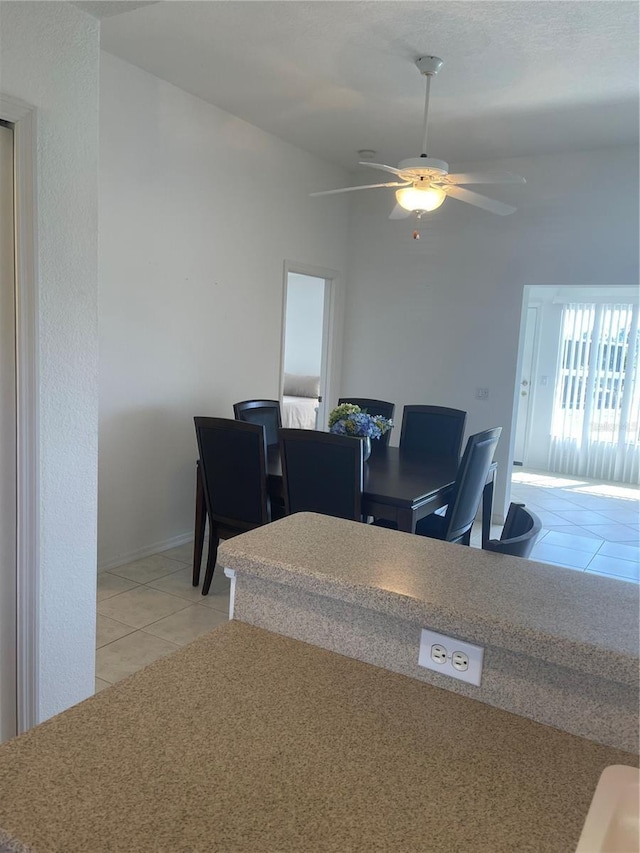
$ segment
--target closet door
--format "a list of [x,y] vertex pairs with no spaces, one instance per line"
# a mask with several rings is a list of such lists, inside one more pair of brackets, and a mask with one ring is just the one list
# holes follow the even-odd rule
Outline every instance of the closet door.
[[10,126],[0,125],[0,742],[16,735],[16,465],[16,366],[15,341],[14,208],[13,132]]

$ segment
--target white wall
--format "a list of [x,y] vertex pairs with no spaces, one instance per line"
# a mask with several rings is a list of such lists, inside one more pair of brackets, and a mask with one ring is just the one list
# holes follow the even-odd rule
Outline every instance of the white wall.
[[320,376],[321,370],[325,280],[316,277],[289,272],[287,288],[286,324],[284,369],[286,373]]
[[37,107],[37,176],[39,297],[40,514],[40,719],[45,719],[94,692],[96,546],[97,380],[97,189],[99,23],[66,2],[2,2],[0,9],[0,91]]
[[[468,410],[467,433],[498,425],[504,428],[498,452],[499,478],[495,509],[499,514],[504,505],[507,477],[511,469],[511,431],[523,287],[527,284],[638,285],[638,149],[625,148],[616,150],[569,153],[480,165],[485,170],[509,169],[526,177],[527,185],[477,188],[519,206],[516,214],[502,218],[450,199],[431,216],[419,242],[412,239],[412,222],[386,219],[393,205],[392,190],[353,195],[350,219],[350,258],[344,342],[342,390],[396,402],[399,423],[404,403],[430,403]],[[474,398],[476,387],[491,389],[487,402]],[[606,182],[597,180],[606,163]],[[392,433],[392,444],[399,441],[399,428]]]
[[[278,398],[280,377],[284,260],[345,272],[346,263],[347,199],[309,199],[308,192],[342,184],[347,177],[342,171],[104,52],[101,67],[100,251],[100,379],[99,566],[115,565],[192,533],[196,450],[193,415],[232,416],[232,402],[253,397]],[[335,362],[340,365],[341,328],[337,328]]]

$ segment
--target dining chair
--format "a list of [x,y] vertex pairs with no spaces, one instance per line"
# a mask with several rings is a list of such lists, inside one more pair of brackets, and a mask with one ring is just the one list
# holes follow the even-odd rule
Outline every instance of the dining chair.
[[280,434],[280,453],[282,468],[286,514],[306,511],[360,521],[362,520],[363,453],[363,441],[358,438],[302,429],[281,429]]
[[445,407],[426,405],[404,405],[399,447],[402,453],[417,456],[424,460],[452,459],[459,460],[467,415],[465,411]]
[[[220,538],[226,538],[268,523],[271,519],[267,487],[266,444],[266,428],[262,425],[222,418],[194,417],[199,454],[199,469],[204,493],[206,512],[210,525],[208,554],[202,594],[207,596],[212,581]],[[200,561],[194,561],[193,586],[199,585]]]
[[235,419],[244,422],[264,425],[266,430],[267,447],[277,447],[279,439],[278,432],[282,425],[280,404],[278,400],[246,400],[234,404],[233,407]]
[[[338,405],[345,403],[352,403],[358,406],[364,411],[371,415],[380,415],[393,421],[393,417],[395,410],[395,404],[390,402],[367,398],[347,397],[343,397],[338,399]],[[389,430],[378,439],[374,439],[371,443],[372,453],[380,452],[389,445],[391,430]]]
[[440,512],[432,513],[416,523],[416,533],[423,536],[468,545],[470,541],[471,529],[479,508],[482,495],[502,429],[498,427],[469,436],[452,488],[450,499],[442,515]]
[[[245,422],[263,425],[266,430],[267,452],[278,452],[279,446],[279,431],[282,425],[280,401],[276,400],[247,400],[233,404],[235,419]],[[284,517],[285,513],[284,503],[281,497],[271,496],[271,508],[272,520]]]
[[528,557],[542,530],[542,522],[536,514],[525,508],[524,504],[511,502],[501,535],[500,540],[490,540],[484,543],[483,550],[520,557]]

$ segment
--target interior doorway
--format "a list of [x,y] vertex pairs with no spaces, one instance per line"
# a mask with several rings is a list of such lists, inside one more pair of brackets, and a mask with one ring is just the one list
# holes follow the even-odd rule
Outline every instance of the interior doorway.
[[292,428],[323,429],[326,422],[332,340],[332,320],[334,279],[321,271],[306,267],[285,265],[285,276],[281,370],[281,401],[283,426]]
[[16,589],[17,573],[17,478],[16,465],[17,455],[16,432],[16,359],[15,264],[14,251],[15,239],[14,192],[14,141],[12,125],[0,121],[0,472],[0,742],[17,734],[17,593]]

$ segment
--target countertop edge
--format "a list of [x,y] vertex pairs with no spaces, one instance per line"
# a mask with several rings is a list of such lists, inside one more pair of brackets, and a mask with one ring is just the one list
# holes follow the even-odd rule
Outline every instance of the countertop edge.
[[536,644],[537,657],[546,662],[602,677],[602,672],[612,668],[617,679],[608,679],[637,689],[639,685],[638,656],[633,654],[588,642],[582,642],[570,637],[539,631],[525,625],[516,625],[489,618],[485,614],[473,613],[463,616],[438,604],[430,604],[402,594],[320,573],[310,569],[241,553],[229,553],[221,541],[217,561],[226,568],[299,589],[361,606],[405,621],[426,622],[430,628],[446,631],[454,627],[469,640],[499,646],[509,651],[530,656],[532,642]]

